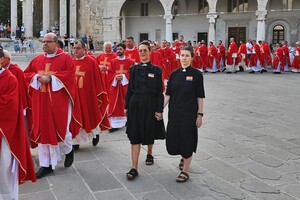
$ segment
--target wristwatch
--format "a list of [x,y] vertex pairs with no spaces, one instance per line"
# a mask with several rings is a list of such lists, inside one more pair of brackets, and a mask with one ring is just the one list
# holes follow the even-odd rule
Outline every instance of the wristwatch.
[[198,116],[202,116],[203,118],[204,114],[199,112],[198,115]]

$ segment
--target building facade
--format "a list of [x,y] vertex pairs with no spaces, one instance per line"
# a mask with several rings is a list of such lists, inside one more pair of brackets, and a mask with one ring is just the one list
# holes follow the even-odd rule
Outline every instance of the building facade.
[[26,27],[26,35],[29,36],[33,35],[37,36],[40,30],[50,30],[55,26],[59,26],[59,34],[62,35],[66,34],[80,37],[84,34],[92,35],[95,41],[120,41],[128,36],[133,36],[137,42],[146,39],[160,41],[164,39],[171,41],[175,39],[180,35],[184,35],[186,40],[197,41],[203,40],[215,42],[222,39],[227,44],[229,38],[234,36],[236,40],[246,40],[250,38],[258,40],[265,40],[270,43],[276,43],[282,40],[286,40],[293,44],[300,39],[300,1],[296,0],[23,0],[23,20]]

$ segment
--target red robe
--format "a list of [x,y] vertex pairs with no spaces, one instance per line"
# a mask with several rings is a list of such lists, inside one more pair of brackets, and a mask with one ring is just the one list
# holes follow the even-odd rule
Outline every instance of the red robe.
[[20,91],[18,87],[18,82],[15,76],[10,73],[7,69],[0,74],[0,125],[0,150],[1,148],[2,139],[6,140],[10,149],[12,155],[18,163],[19,172],[19,184],[23,183],[30,180],[34,182],[36,181],[36,179],[32,157],[30,151],[28,142],[25,131],[24,119],[23,112],[23,108],[20,96]]
[[180,48],[178,48],[175,46],[173,47],[171,48],[173,49],[171,49],[175,55],[174,60],[173,59],[172,71],[177,68],[179,68],[181,64],[180,63],[179,57],[180,53]]
[[200,45],[202,46],[196,48],[195,50],[195,54],[193,62],[194,63],[194,67],[196,68],[205,70],[207,65],[207,58],[208,50],[206,45],[204,44]]
[[[81,119],[78,95],[76,95],[75,72],[74,65],[71,56],[60,49],[58,49],[57,54],[51,58],[47,58],[46,55],[42,54],[33,59],[25,70],[24,73],[26,82],[29,87],[28,91],[33,103],[32,104],[32,125],[30,125],[29,129],[31,140],[36,143],[56,145],[60,142],[64,141],[66,133],[67,127],[68,110],[69,102],[71,99],[72,107],[72,116],[69,128],[74,138],[79,132],[81,125]],[[61,90],[53,92],[52,88],[52,84],[42,84],[38,91],[30,86],[34,76],[38,74],[41,75],[54,75],[64,86]]]
[[252,46],[252,53],[250,58],[250,62],[249,66],[252,67],[257,66],[257,62],[259,59],[261,63],[261,61],[260,46],[257,44],[256,44]]
[[220,59],[221,61],[221,57],[223,59],[222,62],[223,62],[223,66],[225,66],[226,52],[225,48],[223,44],[222,44],[218,46],[218,51]]
[[103,111],[100,110],[102,102],[107,102],[107,94],[104,89],[100,73],[100,70],[97,63],[94,59],[89,56],[86,56],[82,59],[73,59],[76,71],[75,72],[76,80],[76,84],[78,91],[79,96],[83,128],[85,129],[86,133],[90,133],[94,129],[102,122],[107,115],[107,109]]
[[156,66],[160,67],[162,70],[163,62],[163,57],[161,53],[157,51],[151,51],[150,60],[151,63]]
[[167,48],[162,48],[165,52],[166,60],[166,64],[165,68],[166,72],[166,79],[169,79],[170,74],[172,71],[173,67],[173,63],[176,58],[176,56],[174,52],[173,52],[171,48],[165,47]]
[[288,46],[287,45],[283,45],[282,47],[283,51],[283,53],[285,64],[284,65],[287,63],[289,67],[291,66],[289,52]]
[[15,75],[18,81],[19,89],[20,89],[21,97],[22,101],[23,109],[26,109],[28,106],[28,101],[27,86],[26,86],[24,73],[17,64],[10,63],[7,69],[14,75]]
[[266,43],[265,43],[261,46],[260,51],[261,49],[261,63],[262,61],[261,65],[264,66],[265,66],[266,63],[269,67],[270,66],[272,65],[272,61],[270,48],[268,44]]
[[246,66],[248,66],[248,60],[247,51],[246,44],[241,44],[238,50],[238,54],[237,61],[238,64],[242,62],[243,59],[244,61]]
[[227,53],[227,65],[237,65],[237,59],[235,59],[235,63],[234,64],[233,54],[237,54],[238,52],[238,47],[236,43],[235,42],[231,42],[233,43],[230,43]]
[[101,69],[101,66],[106,66],[106,70],[101,70],[101,71],[101,74],[104,85],[105,91],[109,96],[109,93],[108,92],[111,84],[112,83],[108,82],[107,75],[107,71],[111,66],[111,62],[115,57],[116,59],[116,54],[113,52],[108,54],[106,53],[101,53],[96,59],[100,68]]
[[219,66],[220,60],[218,54],[217,48],[213,45],[209,47],[207,57],[207,68],[211,68],[212,70],[213,66],[213,62],[215,58],[216,61],[216,66],[219,70],[220,64]]
[[278,47],[275,52],[274,57],[273,64],[273,68],[276,70],[279,64],[279,62],[281,63],[280,68],[281,71],[284,71],[285,60],[283,59],[285,58],[284,55],[284,51],[282,47]]
[[139,52],[137,47],[132,48],[134,49],[128,49],[128,47],[125,51],[125,55],[127,59],[128,58],[135,62],[135,63],[139,63],[140,61]]
[[300,69],[300,46],[296,48],[294,58],[292,65],[292,67],[296,69]]
[[[121,81],[118,81],[116,86],[111,85],[110,89],[109,104],[109,111],[108,113],[109,117],[123,117],[125,116],[124,112],[125,108],[125,99],[127,91],[128,85],[123,85],[122,86]],[[130,76],[130,72],[129,68],[135,64],[131,59],[127,58],[126,57],[123,61],[117,58],[112,61],[112,66],[108,72],[108,77],[113,81],[118,74],[124,74],[129,81]]]

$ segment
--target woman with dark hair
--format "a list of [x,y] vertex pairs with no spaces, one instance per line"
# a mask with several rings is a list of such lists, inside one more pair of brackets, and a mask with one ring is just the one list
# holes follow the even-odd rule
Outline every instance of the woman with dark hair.
[[178,182],[186,182],[189,178],[189,169],[192,159],[193,152],[196,152],[198,140],[197,129],[201,127],[203,114],[203,99],[205,96],[202,73],[190,65],[193,59],[194,53],[193,49],[191,47],[187,47],[180,51],[180,59],[181,67],[173,71],[170,76],[164,102],[164,107],[169,103],[168,123],[166,137],[166,142],[167,150],[170,155],[181,155],[182,158],[178,167],[182,170],[176,180]]
[[150,59],[150,45],[148,41],[144,41],[140,43],[138,50],[141,63],[133,66],[130,69],[130,77],[125,105],[125,113],[127,113],[127,127],[126,132],[131,144],[132,164],[132,168],[126,175],[128,180],[133,180],[138,174],[138,161],[141,145],[148,145],[148,148],[146,161],[146,165],[152,165],[154,162],[154,158],[152,154],[153,145],[155,139],[165,139],[165,130],[162,118],[163,106],[164,96],[163,98],[162,77],[162,72],[160,68],[151,64]]

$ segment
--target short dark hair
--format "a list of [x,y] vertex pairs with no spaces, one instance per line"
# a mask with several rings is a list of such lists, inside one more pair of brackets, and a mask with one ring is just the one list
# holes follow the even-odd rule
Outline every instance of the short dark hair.
[[81,44],[84,49],[86,46],[86,45],[83,41],[79,40],[81,41],[77,41],[76,40],[75,45],[79,43]]
[[131,36],[130,36],[125,39],[130,39],[134,41],[134,38]]
[[0,47],[0,58],[4,57],[4,53],[2,49]]
[[126,45],[123,43],[119,43],[115,46],[117,47],[121,47],[125,50],[126,49]]
[[149,41],[147,40],[143,40],[145,41],[140,42],[139,46],[142,45],[146,45],[147,46],[149,51],[151,51],[151,47]]
[[192,59],[194,56],[194,51],[192,47],[191,46],[187,46],[185,47],[181,50],[185,50],[190,52],[191,54]]

